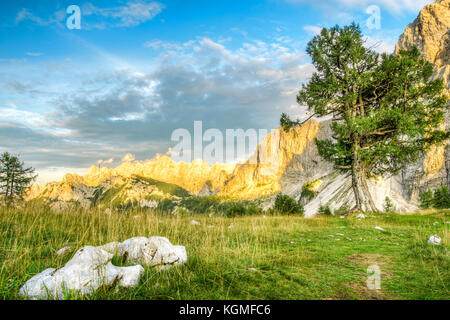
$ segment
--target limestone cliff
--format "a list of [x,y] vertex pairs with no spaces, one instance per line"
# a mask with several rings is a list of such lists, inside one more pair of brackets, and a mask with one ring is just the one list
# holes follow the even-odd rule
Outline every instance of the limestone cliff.
[[[286,133],[282,128],[278,128],[266,136],[253,155],[243,164],[238,165],[224,187],[218,194],[234,198],[249,199],[270,196],[283,190],[281,182],[282,178],[295,156],[301,155],[309,146],[314,145],[314,139],[318,135],[320,126],[318,121],[314,120],[310,120],[302,126],[293,129]],[[296,185],[302,181],[295,181]]]

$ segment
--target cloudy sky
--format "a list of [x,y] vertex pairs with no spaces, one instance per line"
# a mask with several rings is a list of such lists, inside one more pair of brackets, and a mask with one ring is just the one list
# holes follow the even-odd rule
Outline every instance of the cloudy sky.
[[[41,182],[58,179],[66,172],[83,173],[91,165],[104,161],[104,165],[117,166],[128,153],[138,160],[153,158],[157,153],[164,154],[173,145],[171,134],[177,127],[193,131],[193,121],[202,120],[204,129],[213,128],[272,129],[278,126],[280,114],[284,112],[301,117],[305,111],[295,103],[296,90],[311,76],[313,69],[305,52],[306,44],[320,28],[357,22],[361,25],[369,45],[376,45],[376,50],[392,52],[396,41],[408,23],[413,21],[422,7],[432,1],[420,0],[254,0],[237,1],[221,0],[107,0],[92,1],[76,0],[2,0],[0,6],[0,152],[7,151],[20,155],[27,164],[36,168]],[[81,8],[81,29],[68,29],[66,22],[71,15],[66,13],[67,7],[74,4]],[[366,23],[369,16],[366,9],[374,4],[381,9],[381,29],[369,28]]]

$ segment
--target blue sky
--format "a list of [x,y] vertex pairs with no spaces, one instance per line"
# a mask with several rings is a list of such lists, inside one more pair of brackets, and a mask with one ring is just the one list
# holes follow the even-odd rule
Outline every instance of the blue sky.
[[[137,160],[149,159],[158,153],[164,154],[173,143],[170,139],[172,131],[177,128],[192,129],[194,120],[202,120],[204,128],[239,128],[271,129],[277,127],[282,111],[301,117],[306,110],[295,103],[296,92],[314,71],[305,52],[306,44],[320,28],[356,22],[360,24],[369,45],[377,45],[376,50],[392,52],[396,41],[407,25],[415,19],[421,9],[430,0],[314,0],[248,0],[242,1],[172,0],[154,1],[148,0],[102,1],[4,0],[0,6],[0,150],[20,154],[27,164],[37,168],[40,182],[60,178],[66,172],[83,172],[99,160],[114,159],[108,165],[118,165],[125,154],[132,153]],[[81,9],[81,30],[69,30],[66,26],[66,7],[77,4]],[[379,6],[381,15],[381,29],[370,29],[365,25],[369,15],[365,10],[372,5]]]

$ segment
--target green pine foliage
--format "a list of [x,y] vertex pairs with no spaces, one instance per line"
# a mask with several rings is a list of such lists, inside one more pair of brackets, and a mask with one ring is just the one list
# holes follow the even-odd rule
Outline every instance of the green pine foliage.
[[439,209],[446,209],[450,208],[450,191],[447,186],[441,186],[434,191],[430,190],[420,193],[419,198],[421,208],[424,209],[434,208]]
[[[333,163],[337,169],[351,172],[353,190],[356,200],[356,210],[376,211],[365,179],[371,175],[396,174],[408,164],[415,162],[430,146],[445,141],[450,135],[439,129],[447,102],[442,81],[438,79],[432,80],[433,66],[422,58],[417,48],[406,51],[400,51],[398,55],[390,54],[379,54],[366,46],[359,26],[353,24],[342,28],[338,26],[325,29],[308,43],[307,52],[311,57],[316,70],[310,81],[302,86],[297,98],[298,104],[307,106],[312,116],[319,117],[332,116],[333,139],[316,141],[320,156]],[[287,130],[304,122],[292,120],[284,113],[281,117],[281,125]]]
[[420,207],[423,209],[428,209],[433,207],[434,205],[434,196],[432,191],[430,190],[428,190],[419,194]]
[[443,186],[435,190],[434,194],[433,203],[435,208],[439,209],[450,208],[450,192],[447,186]]
[[282,214],[298,214],[302,215],[304,213],[304,209],[302,205],[289,196],[288,195],[278,194],[276,197],[273,209],[274,209],[275,212]]
[[397,210],[392,202],[392,200],[388,197],[386,197],[384,203],[384,212],[387,213],[393,213]]
[[332,211],[328,205],[320,205],[318,212],[320,214],[331,216],[332,215]]
[[24,168],[24,163],[16,156],[14,156],[7,152],[0,155],[0,197],[2,204],[8,207],[14,204],[15,202],[23,199],[23,194],[25,190],[36,177],[34,173],[34,168]]

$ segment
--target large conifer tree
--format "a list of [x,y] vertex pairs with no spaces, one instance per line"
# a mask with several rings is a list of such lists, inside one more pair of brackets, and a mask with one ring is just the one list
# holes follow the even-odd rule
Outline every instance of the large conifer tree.
[[[314,117],[331,117],[333,135],[331,140],[316,141],[320,155],[327,160],[333,162],[337,169],[350,172],[352,177],[352,186],[356,202],[355,211],[377,211],[369,191],[366,179],[372,175],[396,174],[408,164],[417,161],[420,155],[432,145],[442,142],[449,137],[449,133],[439,130],[448,99],[444,93],[442,80],[432,80],[433,66],[422,58],[416,47],[408,51],[401,51],[398,55],[390,54],[379,54],[366,46],[359,26],[353,24],[342,28],[338,26],[323,30],[308,43],[307,52],[311,57],[316,70],[309,82],[303,86],[296,99],[300,105],[306,105]],[[303,122],[290,120],[284,113],[281,118],[281,123],[286,130]]]

